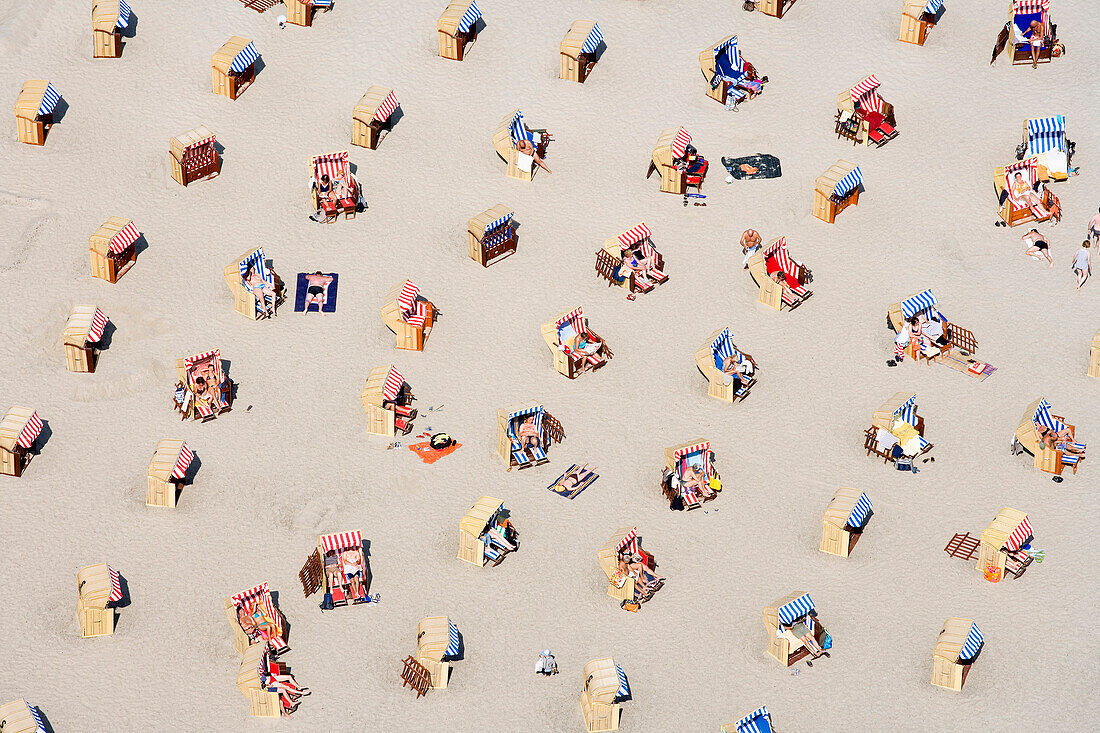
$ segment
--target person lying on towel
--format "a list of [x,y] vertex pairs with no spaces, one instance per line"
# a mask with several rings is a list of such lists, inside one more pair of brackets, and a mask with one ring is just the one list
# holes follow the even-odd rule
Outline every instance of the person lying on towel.
[[588,464],[586,463],[579,467],[567,472],[557,483],[550,488],[557,493],[568,494],[575,490],[585,482],[595,475],[596,466],[589,468]]
[[330,276],[325,275],[318,271],[314,273],[305,275],[308,284],[306,302],[305,306],[308,310],[309,305],[316,304],[320,309],[324,304],[325,299],[324,294],[327,287],[334,279]]

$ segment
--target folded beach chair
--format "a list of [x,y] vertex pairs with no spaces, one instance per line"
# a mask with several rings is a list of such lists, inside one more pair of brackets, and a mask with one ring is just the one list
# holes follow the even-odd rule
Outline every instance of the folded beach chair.
[[220,155],[217,149],[216,135],[204,126],[200,126],[170,139],[170,161],[173,179],[185,187],[190,183],[217,176],[220,171]]
[[841,158],[826,171],[815,179],[813,216],[827,223],[834,223],[836,216],[849,206],[857,205],[863,182],[861,168]]
[[478,21],[482,19],[481,11],[473,0],[452,0],[437,21],[438,55],[444,58],[460,61],[464,58],[466,45],[475,41],[478,33],[477,28]]
[[765,705],[761,707],[741,719],[735,723],[724,725],[721,729],[720,733],[773,733],[773,729],[771,723],[771,717]]
[[110,635],[114,634],[115,609],[112,604],[116,603],[124,598],[119,573],[105,563],[82,567],[77,573],[78,595],[78,615],[82,638]]
[[383,133],[391,128],[392,116],[399,104],[392,89],[378,85],[371,85],[353,110],[352,133],[352,144],[374,150],[383,137]]
[[12,406],[0,422],[0,475],[20,477],[32,459],[34,443],[43,430],[43,422],[34,409]]
[[807,592],[797,591],[763,608],[763,617],[768,635],[767,653],[785,666],[789,667],[810,654],[804,643],[789,633],[784,633],[784,628],[788,628],[797,623],[802,623],[812,632],[815,640],[820,644],[825,634],[824,626],[817,618],[813,601]]
[[147,506],[175,508],[177,504],[177,500],[181,485],[194,458],[194,453],[183,440],[161,439],[157,444],[147,469]]
[[[524,468],[548,462],[547,451],[553,443],[560,443],[565,436],[561,423],[545,410],[541,403],[531,401],[510,409],[499,409],[497,414],[498,418],[498,453],[508,464],[510,470],[514,467]],[[517,433],[520,425],[527,419],[533,419],[535,431],[540,436],[540,445],[524,447]]]
[[60,100],[60,95],[48,80],[30,80],[24,83],[15,105],[14,112],[17,124],[17,135],[19,142],[35,145],[44,145],[46,137],[54,122],[53,113]]
[[446,616],[428,617],[421,620],[417,628],[417,648],[415,660],[428,669],[431,677],[431,688],[436,689],[445,689],[448,683],[451,664],[449,660],[458,656],[462,648],[461,637],[455,624]]
[[[324,211],[326,223],[335,222],[341,212],[347,220],[355,218],[362,194],[358,181],[350,170],[349,155],[348,150],[312,157],[311,164],[313,174],[311,181],[311,190],[312,204],[315,211]],[[331,183],[341,177],[347,188],[347,196],[334,201],[320,199],[319,189],[323,175],[328,176]]]
[[582,668],[582,689],[580,700],[582,713],[588,733],[618,730],[621,714],[621,702],[631,697],[629,684],[624,670],[611,658],[589,660]]
[[[1051,405],[1043,398],[1039,398],[1026,408],[1014,435],[1012,450],[1014,455],[1023,450],[1034,456],[1034,467],[1060,477],[1065,466],[1070,466],[1075,475],[1080,462],[1085,457],[1083,453],[1070,452],[1064,449],[1068,447],[1081,451],[1085,450],[1085,445],[1075,441],[1075,426],[1066,424],[1063,417],[1051,414]],[[1057,443],[1054,449],[1049,448],[1040,441],[1038,430],[1041,427],[1058,432],[1068,427],[1073,440]]]
[[861,536],[872,510],[872,506],[866,494],[858,490],[849,488],[840,488],[835,494],[822,516],[823,531],[819,551],[847,558]]
[[845,115],[853,116],[858,123],[856,140],[868,146],[872,144],[880,146],[897,136],[896,123],[893,105],[884,101],[877,91],[880,83],[875,75],[870,75],[849,89],[837,95],[838,122],[838,135]]
[[984,645],[984,638],[980,629],[971,619],[953,617],[946,620],[934,646],[933,655],[933,669],[931,684],[960,692],[972,665]]
[[602,31],[595,21],[577,20],[572,23],[569,30],[559,45],[560,65],[559,78],[584,83],[596,63],[596,54],[603,41]]
[[[541,329],[544,340],[553,355],[555,370],[571,379],[585,371],[597,369],[605,364],[613,355],[606,342],[591,330],[581,308],[579,307],[542,325]],[[577,336],[587,336],[590,341],[601,343],[596,352],[588,354],[572,349],[569,345]]]
[[259,57],[252,41],[240,36],[233,36],[211,57],[212,77],[212,91],[216,94],[235,100],[255,80],[255,65]]
[[698,57],[702,73],[708,84],[707,96],[731,108],[735,108],[738,103],[751,98],[762,91],[763,87],[762,81],[749,76],[755,76],[755,70],[740,56],[737,35],[731,35],[701,51]]
[[924,419],[917,414],[916,395],[912,393],[899,392],[872,413],[872,425],[866,430],[864,447],[868,455],[875,455],[883,458],[884,463],[895,462],[900,458],[894,455],[893,447],[899,444],[902,448],[902,456],[910,460],[931,450],[933,444],[924,439]]
[[[794,309],[814,294],[804,286],[812,280],[812,273],[803,264],[792,259],[787,249],[785,237],[780,237],[770,241],[767,246],[750,257],[747,264],[750,275],[759,287],[758,301],[778,311],[785,306],[789,309]],[[774,280],[772,275],[777,272],[782,272],[783,283],[779,283]]]
[[517,109],[504,117],[494,132],[491,139],[496,153],[507,163],[506,176],[531,182],[537,166],[533,157],[520,153],[516,148],[517,143],[523,140],[531,142],[539,157],[545,159],[549,143],[553,137],[544,129],[532,129],[527,127],[522,112]]
[[[273,311],[283,299],[283,284],[280,278],[268,264],[262,246],[245,252],[232,263],[223,269],[223,276],[234,298],[234,309],[240,314],[253,320],[267,318],[268,305]],[[251,270],[261,277],[267,285],[274,289],[276,294],[275,302],[270,302],[269,297],[248,284],[244,279]]]
[[[1066,180],[1069,175],[1069,160],[1076,145],[1066,137],[1065,118],[1062,114],[1051,117],[1028,119],[1023,124],[1023,142],[1017,150],[1017,158],[1036,158],[1039,167],[1045,170],[1052,180]],[[1040,173],[1040,178],[1047,178]]]
[[[728,326],[711,334],[706,343],[696,351],[694,357],[698,369],[708,381],[708,395],[732,404],[738,399],[744,399],[755,384],[758,368],[752,356],[738,350],[733,343]],[[722,371],[724,359],[734,357],[740,365],[751,364],[748,375],[743,373],[739,386]]]
[[91,373],[95,371],[98,353],[97,346],[102,339],[104,330],[108,322],[107,316],[96,306],[75,306],[70,310],[63,334],[63,342],[68,370],[74,372]]
[[92,12],[93,58],[115,58],[120,57],[122,48],[121,31],[130,25],[131,9],[125,0],[100,0],[93,4]]
[[397,337],[396,349],[423,350],[424,343],[432,328],[437,312],[433,304],[420,296],[420,288],[410,280],[404,280],[391,288],[380,311],[383,322]]
[[899,40],[908,43],[923,46],[931,29],[935,24],[937,15],[941,9],[944,0],[903,0],[901,23]]
[[332,8],[334,0],[283,0],[287,10],[287,23],[298,25],[304,27],[311,27],[316,11],[321,10],[326,12]]
[[[173,397],[173,406],[180,412],[182,421],[189,418],[207,421],[231,409],[232,397],[232,381],[226,377],[223,371],[219,350],[216,349],[176,360],[176,368],[179,379]],[[201,376],[206,383],[208,399],[197,399],[197,380]],[[215,385],[209,385],[212,379]]]
[[[1018,162],[998,168],[994,172],[994,183],[999,202],[999,216],[1009,227],[1027,223],[1047,221],[1051,216],[1052,193],[1040,181],[1046,181],[1049,175],[1045,167],[1041,167],[1037,157],[1030,157]],[[1016,174],[1020,174],[1021,180],[1027,183],[1029,190],[1036,192],[1041,198],[1038,215],[1019,195],[1015,190]]]
[[[238,652],[243,654],[246,649],[257,644],[269,644],[276,653],[286,650],[287,646],[283,616],[275,606],[267,583],[266,582],[227,598],[224,602],[225,613],[234,631],[234,645]],[[241,626],[238,617],[238,611],[243,609],[249,615],[260,613],[273,631],[267,634],[260,632],[249,634]]]
[[1033,561],[1035,556],[1028,552],[1034,539],[1032,527],[1027,513],[1008,507],[1002,507],[992,522],[981,532],[978,558],[975,567],[979,572],[986,573],[992,568],[997,576],[1004,577],[1011,574],[1014,580],[1021,577]]
[[393,437],[398,433],[407,434],[412,431],[412,422],[418,411],[410,405],[414,397],[403,374],[392,365],[385,365],[372,369],[360,394],[361,402],[368,415],[368,425],[367,432],[374,435]]
[[0,729],[5,733],[47,733],[47,729],[38,709],[23,699],[18,699],[0,706]]
[[485,267],[515,252],[517,245],[516,226],[513,220],[514,211],[502,204],[498,204],[468,220],[468,250],[470,258]]
[[[650,230],[644,222],[640,223],[616,236],[605,241],[604,247],[596,252],[595,268],[597,275],[607,280],[609,285],[618,284],[632,293],[651,291],[654,287],[667,281],[668,277],[664,272],[664,259],[660,252],[656,250],[652,243]],[[640,278],[633,272],[624,275],[620,267],[623,252],[639,244],[643,257],[654,264],[645,271],[644,277]]]

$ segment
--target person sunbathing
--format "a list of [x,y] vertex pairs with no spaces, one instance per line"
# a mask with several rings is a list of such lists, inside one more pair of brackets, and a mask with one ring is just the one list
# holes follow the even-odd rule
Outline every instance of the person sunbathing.
[[331,276],[324,275],[320,270],[314,273],[306,275],[307,286],[306,308],[313,304],[317,305],[319,310],[323,305],[325,300],[324,295],[326,288],[334,280]]
[[298,686],[293,676],[289,674],[272,673],[261,668],[259,676],[261,684],[266,691],[279,693],[282,717],[288,717],[296,711],[300,702],[300,698],[311,694],[311,689]]
[[652,285],[648,278],[649,261],[641,255],[640,250],[633,247],[621,251],[618,272],[619,280],[626,280],[631,274],[635,278],[634,282],[643,290],[651,289]]
[[242,279],[245,286],[249,291],[260,296],[260,304],[265,315],[271,316],[275,316],[275,307],[277,295],[273,284],[268,283],[253,266],[249,266],[245,274]]
[[520,153],[531,156],[536,164],[543,169],[549,174],[551,173],[550,169],[546,166],[542,158],[538,153],[537,148],[531,140],[521,139],[515,143],[515,149]]
[[213,412],[216,403],[212,389],[203,376],[197,376],[194,381],[194,404],[195,408],[201,414],[208,411]]
[[657,574],[648,568],[640,555],[633,554],[624,548],[619,554],[618,567],[619,571],[635,580],[635,599],[644,599],[659,589],[663,584],[665,577]]
[[693,492],[701,496],[704,500],[708,500],[718,495],[710,488],[709,477],[700,466],[693,465],[689,465],[684,469],[681,481],[682,489],[684,493]]
[[1035,192],[1030,184],[1023,177],[1022,172],[1015,172],[1010,188],[1013,198],[1027,206],[1037,219],[1043,219],[1049,215],[1049,211],[1043,206],[1041,197]]
[[1030,37],[1027,41],[1030,45],[1030,51],[1033,69],[1037,67],[1041,48],[1043,44],[1043,39],[1046,34],[1043,24],[1037,20],[1033,20],[1029,25]]
[[1056,431],[1046,427],[1039,427],[1038,436],[1042,445],[1051,450],[1059,450],[1076,455],[1083,455],[1087,446],[1082,443],[1075,442],[1072,433],[1068,427],[1064,427],[1060,430]]
[[724,358],[722,364],[721,370],[723,374],[723,384],[729,385],[736,382],[735,389],[739,389],[747,385],[751,379],[753,372],[752,363],[746,360],[741,364],[735,354]]
[[563,476],[551,489],[558,493],[570,493],[576,489],[595,474],[596,466],[589,468],[587,463],[567,472]]
[[779,624],[781,632],[786,632],[793,636],[803,643],[810,654],[812,658],[816,659],[821,656],[829,657],[831,655],[821,647],[814,636],[814,632],[810,630],[809,625],[800,621],[797,621],[790,625]]
[[1048,263],[1048,269],[1053,269],[1053,261],[1050,253],[1049,244],[1035,228],[1024,234],[1021,238],[1029,247],[1024,254],[1041,261],[1045,259]]
[[540,447],[542,442],[540,432],[535,425],[535,418],[532,416],[523,419],[516,432],[519,439],[521,450],[536,449]]
[[517,550],[517,546],[514,542],[508,539],[511,525],[507,519],[501,524],[495,524],[487,530],[486,534],[492,543],[509,552]]
[[277,629],[262,608],[256,604],[246,601],[238,609],[238,621],[242,629],[252,642],[267,641],[277,637]]
[[361,550],[353,548],[341,552],[339,557],[341,567],[346,583],[349,587],[349,596],[355,599],[363,597],[363,556]]
[[595,338],[590,333],[586,332],[569,338],[563,345],[572,352],[585,356],[591,356],[597,354],[603,346],[603,342]]

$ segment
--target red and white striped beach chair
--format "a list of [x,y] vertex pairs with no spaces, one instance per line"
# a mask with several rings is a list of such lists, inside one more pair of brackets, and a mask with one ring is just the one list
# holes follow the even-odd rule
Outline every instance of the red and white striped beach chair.
[[420,295],[420,288],[409,279],[397,284],[391,288],[380,311],[383,322],[397,335],[397,349],[422,350],[426,339],[430,332],[438,312],[432,303]]
[[771,278],[778,272],[782,272],[781,297],[782,304],[792,309],[814,294],[802,284],[812,280],[809,270],[789,256],[784,236],[771,241],[763,253],[764,268],[767,276]]
[[[340,213],[344,214],[346,220],[355,218],[360,197],[359,185],[355,177],[351,174],[348,150],[312,157],[311,162],[313,173],[311,188],[314,209],[325,213],[327,223],[335,221]],[[343,181],[346,188],[346,196],[335,198],[331,196],[321,197],[320,192],[322,186],[336,185],[338,181]],[[322,184],[322,176],[328,176],[329,184]]]
[[213,419],[223,412],[231,410],[232,392],[232,383],[223,372],[219,350],[216,349],[177,360],[176,367],[180,378],[173,397],[173,403],[184,421],[188,418],[206,420]]
[[[551,321],[542,325],[543,338],[555,356],[555,368],[565,376],[572,378],[585,371],[601,367],[612,357],[612,353],[604,340],[591,330],[581,308],[579,307]],[[598,345],[594,352],[590,349],[593,343]]]
[[[230,597],[225,603],[227,615],[234,626],[235,634],[235,643],[239,652],[243,653],[243,649],[258,643],[270,644],[275,654],[287,649],[283,617],[275,606],[267,583],[266,582]],[[240,623],[240,614],[251,620],[247,629]]]

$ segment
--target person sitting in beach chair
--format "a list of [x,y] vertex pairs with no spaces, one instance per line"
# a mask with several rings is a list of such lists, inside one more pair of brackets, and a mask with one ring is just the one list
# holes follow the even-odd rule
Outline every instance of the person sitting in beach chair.
[[621,549],[618,556],[618,571],[625,576],[634,579],[634,601],[640,603],[648,601],[663,585],[666,578],[656,573],[652,557],[643,552],[639,546],[634,550],[629,546]]
[[242,629],[252,643],[270,642],[279,637],[279,630],[274,620],[270,618],[261,604],[245,598],[237,609],[237,619]]
[[[518,153],[529,156],[533,159],[534,163],[550,174],[551,172],[543,160],[549,142],[553,139],[551,134],[545,129],[533,130],[526,126],[522,113],[518,112],[515,116],[510,130],[513,146]],[[535,133],[539,133],[539,141],[535,143]]]
[[536,415],[531,415],[523,418],[516,429],[516,435],[518,439],[520,450],[525,451],[540,451],[542,447],[542,442],[541,429],[536,424]]
[[249,264],[242,276],[242,281],[246,289],[257,296],[257,310],[270,317],[275,315],[275,308],[278,296],[273,275],[268,279],[261,273],[261,269],[254,264]]
[[312,160],[313,176],[311,180],[311,191],[315,212],[310,218],[315,221],[334,222],[340,213],[344,213],[346,219],[354,218],[362,201],[361,189],[357,181],[350,171],[349,155],[348,151],[315,156]]
[[281,664],[270,656],[269,650],[265,650],[260,659],[257,671],[261,688],[268,692],[276,692],[279,696],[281,717],[288,717],[296,711],[302,697],[311,695],[311,690],[298,684],[292,674]]
[[779,622],[779,636],[784,636],[794,643],[801,642],[805,647],[813,659],[823,656],[829,657],[830,655],[816,640],[813,626],[800,620],[788,625]]
[[723,374],[723,384],[731,385],[736,394],[740,394],[743,389],[747,389],[751,385],[755,367],[754,362],[731,345],[731,354],[715,352],[715,365]]
[[651,290],[655,284],[664,282],[668,277],[659,268],[656,261],[657,257],[656,252],[650,247],[651,254],[647,255],[644,245],[638,243],[622,250],[620,260],[615,276],[616,281],[619,282],[632,276],[635,286],[644,292]]
[[223,373],[219,350],[214,350],[177,360],[177,372],[180,376],[173,398],[174,405],[184,419],[188,418],[208,420],[229,409],[232,396],[232,383]]
[[1049,212],[1043,204],[1042,198],[1034,189],[1031,183],[1025,180],[1021,171],[1016,171],[1011,178],[1009,194],[1017,205],[1022,205],[1027,208],[1035,215],[1036,219],[1041,221],[1049,216]]

